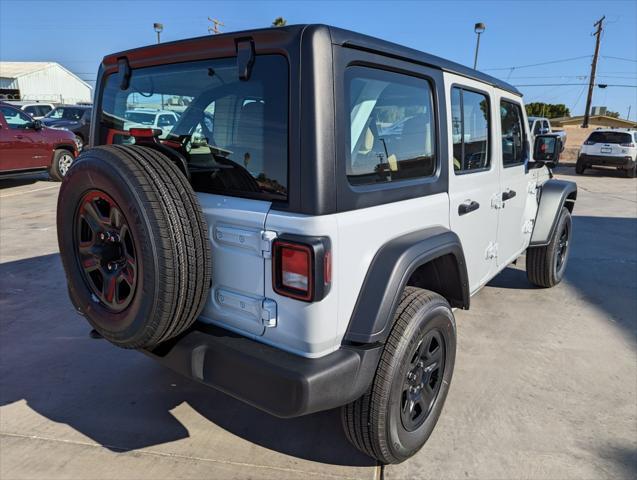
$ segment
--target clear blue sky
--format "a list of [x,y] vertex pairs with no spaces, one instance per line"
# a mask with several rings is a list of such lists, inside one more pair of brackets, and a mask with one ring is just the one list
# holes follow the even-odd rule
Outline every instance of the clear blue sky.
[[[593,23],[604,14],[607,20],[600,53],[598,82],[610,84],[637,85],[637,1],[582,0],[576,1],[377,1],[188,1],[168,0],[108,1],[72,0],[58,1],[0,0],[0,59],[18,61],[57,61],[87,80],[94,80],[99,62],[105,54],[156,42],[152,22],[163,22],[162,42],[207,34],[208,16],[224,21],[223,32],[267,26],[279,15],[287,19],[289,23],[326,23],[376,36],[444,57],[468,65],[472,65],[475,42],[474,23],[480,21],[486,24],[488,30],[482,35],[478,68],[517,85],[566,83],[587,84],[591,58],[594,48]],[[583,113],[586,97],[586,86],[521,86],[527,102],[540,101],[566,104],[574,115]],[[630,104],[632,120],[637,119],[637,88],[609,87],[605,89],[595,88],[593,105],[605,105],[625,117]],[[513,69],[509,68],[576,57],[586,57],[547,65]]]

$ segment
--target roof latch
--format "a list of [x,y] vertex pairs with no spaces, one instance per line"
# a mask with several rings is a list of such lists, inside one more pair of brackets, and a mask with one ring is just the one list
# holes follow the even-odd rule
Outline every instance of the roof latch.
[[250,39],[241,39],[236,42],[237,56],[237,66],[239,79],[243,81],[249,80],[255,59],[254,42]]
[[118,59],[118,71],[121,75],[121,79],[120,90],[127,90],[130,84],[131,70],[127,57],[122,57]]

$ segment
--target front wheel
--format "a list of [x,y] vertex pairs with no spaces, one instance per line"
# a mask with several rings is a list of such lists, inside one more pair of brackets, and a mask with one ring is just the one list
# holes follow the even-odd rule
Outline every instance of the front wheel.
[[386,464],[402,462],[416,453],[425,443],[434,429],[442,410],[448,391],[454,367],[456,347],[456,335],[455,320],[448,302],[438,294],[414,287],[407,287],[403,293],[396,314],[394,324],[386,343],[370,390],[360,398],[342,408],[342,421],[346,435],[351,443],[362,452]]
[[62,149],[56,149],[54,153],[52,164],[50,168],[49,173],[52,179],[56,181],[61,181],[66,175],[69,169],[74,161],[74,156],[70,151]]
[[531,247],[527,249],[526,258],[526,268],[528,280],[533,284],[540,287],[552,287],[558,284],[563,278],[569,256],[572,231],[572,222],[570,212],[566,207],[562,207],[556,227],[552,235],[548,245],[537,247]]

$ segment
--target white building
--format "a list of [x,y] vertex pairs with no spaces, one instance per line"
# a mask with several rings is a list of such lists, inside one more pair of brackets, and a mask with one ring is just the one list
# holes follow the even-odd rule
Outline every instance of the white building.
[[93,89],[90,85],[56,62],[9,62],[1,61],[0,66],[0,99],[27,100],[43,100],[60,103],[92,102]]

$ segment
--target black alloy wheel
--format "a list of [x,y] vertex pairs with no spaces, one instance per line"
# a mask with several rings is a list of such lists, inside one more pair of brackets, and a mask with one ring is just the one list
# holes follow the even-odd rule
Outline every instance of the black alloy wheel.
[[76,244],[78,260],[85,280],[93,297],[110,311],[116,313],[120,312],[128,307],[135,294],[137,275],[137,261],[132,234],[125,217],[120,208],[110,196],[100,190],[90,190],[83,197],[78,206],[76,214]]
[[405,429],[410,432],[415,430],[422,425],[431,411],[441,386],[445,367],[445,345],[441,332],[437,329],[429,332],[416,348],[412,355],[408,371],[404,380],[401,401],[401,420]]
[[559,275],[565,266],[565,259],[566,261],[569,246],[570,228],[570,223],[564,223],[564,225],[559,237],[559,239],[556,248],[556,271]]

